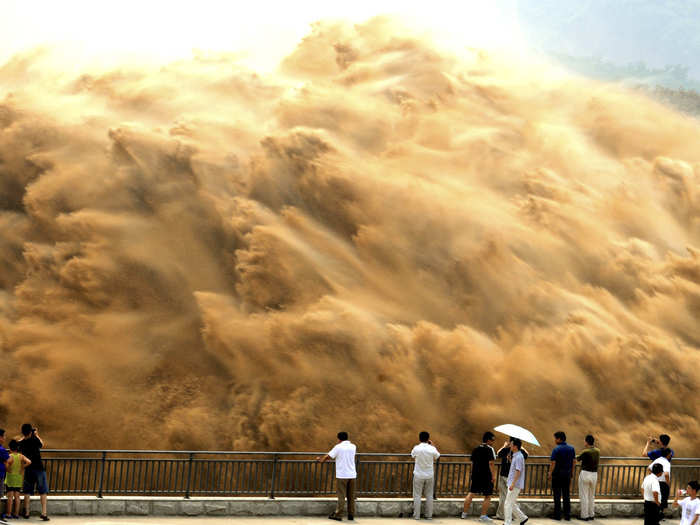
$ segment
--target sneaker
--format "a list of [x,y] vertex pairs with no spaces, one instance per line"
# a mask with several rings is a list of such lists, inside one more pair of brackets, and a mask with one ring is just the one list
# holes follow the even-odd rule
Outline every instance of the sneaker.
[[49,521],[51,519],[46,515],[40,515],[41,520],[45,521]]
[[482,522],[493,522],[493,521],[489,516],[485,515],[481,515],[479,519]]
[[30,517],[29,513],[25,511],[25,512],[22,513],[21,517],[24,519],[29,519]]
[[337,516],[333,513],[328,516],[329,519],[337,521],[342,521],[342,518]]
[[529,519],[527,516],[519,525],[525,525],[525,524]]
[[461,514],[460,518],[463,519],[467,519],[468,517],[467,513],[463,512],[461,512]]

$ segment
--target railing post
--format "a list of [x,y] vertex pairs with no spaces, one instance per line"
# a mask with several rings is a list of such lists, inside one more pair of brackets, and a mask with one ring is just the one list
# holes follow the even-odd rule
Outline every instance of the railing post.
[[187,471],[186,482],[185,499],[190,499],[190,494],[191,478],[193,461],[194,457],[194,453],[190,453],[189,458]]
[[439,477],[440,467],[440,460],[439,456],[436,460],[435,467],[434,479],[433,494],[433,499],[437,501],[437,495],[436,497]]
[[269,499],[275,499],[274,494],[274,490],[276,478],[276,472],[278,460],[278,455],[274,453],[273,457],[273,461],[271,478],[270,483],[270,492]]
[[100,473],[99,480],[98,493],[97,498],[103,498],[103,483],[107,452],[102,450],[102,459],[100,465]]
[[[356,482],[355,493],[355,499],[358,497],[360,484],[359,485],[360,478],[359,474],[360,466],[360,462],[359,455],[356,454],[355,457],[356,477],[355,484]],[[337,479],[336,482],[337,484]]]

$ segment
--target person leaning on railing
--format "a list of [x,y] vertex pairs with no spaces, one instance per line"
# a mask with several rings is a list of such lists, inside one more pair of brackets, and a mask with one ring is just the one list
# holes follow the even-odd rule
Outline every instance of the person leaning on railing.
[[355,465],[356,446],[349,441],[349,437],[347,432],[342,431],[337,434],[338,442],[327,454],[316,458],[320,462],[324,462],[330,459],[335,459],[335,464],[337,496],[338,500],[335,512],[329,515],[329,519],[341,521],[344,513],[345,501],[347,496],[348,520],[353,520],[355,512],[355,485],[357,475]]

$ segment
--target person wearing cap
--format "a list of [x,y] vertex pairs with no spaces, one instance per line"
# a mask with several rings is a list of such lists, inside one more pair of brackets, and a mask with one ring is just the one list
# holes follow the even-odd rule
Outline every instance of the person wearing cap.
[[334,513],[329,515],[329,519],[341,521],[344,513],[345,501],[347,497],[348,520],[354,520],[355,508],[355,487],[357,475],[355,464],[356,445],[349,441],[349,437],[347,432],[342,431],[337,434],[338,442],[325,456],[315,458],[320,462],[324,462],[330,459],[335,459],[337,499],[337,505]]

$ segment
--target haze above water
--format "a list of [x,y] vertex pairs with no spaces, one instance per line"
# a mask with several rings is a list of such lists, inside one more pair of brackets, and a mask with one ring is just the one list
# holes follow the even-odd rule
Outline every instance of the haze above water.
[[419,430],[429,428],[445,452],[464,451],[488,428],[508,421],[528,426],[546,443],[554,430],[565,429],[575,443],[590,431],[599,436],[605,454],[637,454],[647,434],[669,431],[678,455],[695,455],[700,371],[700,124],[619,86],[563,77],[540,64],[510,61],[479,50],[457,59],[383,18],[357,25],[318,23],[274,74],[260,76],[237,65],[236,57],[212,54],[151,69],[128,66],[101,72],[59,72],[42,53],[21,54],[0,68],[0,346],[3,356],[0,422],[13,429],[28,418],[39,424],[51,447],[322,450],[345,428],[365,451],[408,450]]

